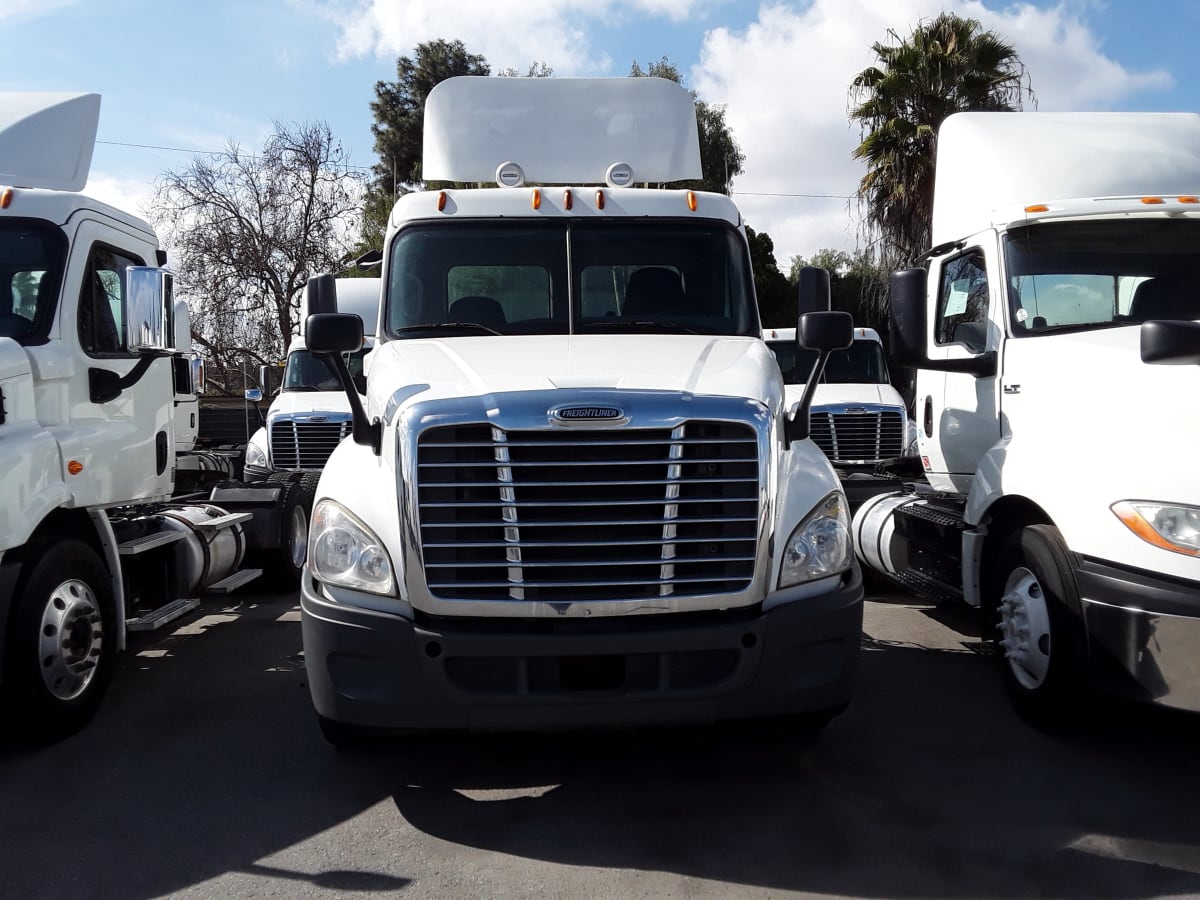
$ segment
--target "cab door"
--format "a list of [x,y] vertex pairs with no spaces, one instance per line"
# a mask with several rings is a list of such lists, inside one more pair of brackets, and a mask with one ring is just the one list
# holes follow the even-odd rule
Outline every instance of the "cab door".
[[80,222],[69,261],[61,307],[61,328],[65,350],[75,357],[70,387],[70,412],[68,425],[60,434],[67,482],[79,505],[104,505],[167,496],[171,491],[174,451],[170,420],[174,396],[171,355],[154,351],[133,352],[128,350],[126,312],[129,307],[127,267],[146,265],[145,254],[153,252],[153,247],[101,222],[89,219]]
[[1001,437],[996,359],[1003,330],[1003,306],[994,233],[989,232],[930,265],[931,302],[927,348],[930,363],[954,362],[974,371],[921,370],[918,376],[915,412],[924,464],[932,484],[940,489],[965,492],[981,458]]

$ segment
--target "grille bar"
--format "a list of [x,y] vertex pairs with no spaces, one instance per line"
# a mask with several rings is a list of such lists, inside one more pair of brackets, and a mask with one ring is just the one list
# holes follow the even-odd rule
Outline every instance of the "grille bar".
[[325,466],[329,457],[338,444],[351,430],[352,422],[312,422],[282,419],[271,422],[270,428],[270,441],[272,465],[276,470],[320,470]]
[[813,440],[831,461],[849,463],[873,463],[902,456],[905,436],[902,412],[886,411],[855,413],[818,411],[810,413],[810,433]]
[[756,432],[746,423],[697,421],[670,428],[569,431],[505,431],[484,423],[435,427],[419,436],[417,452],[417,501],[425,576],[432,595],[446,599],[510,601],[632,600],[745,591],[753,577],[758,536],[760,475]]

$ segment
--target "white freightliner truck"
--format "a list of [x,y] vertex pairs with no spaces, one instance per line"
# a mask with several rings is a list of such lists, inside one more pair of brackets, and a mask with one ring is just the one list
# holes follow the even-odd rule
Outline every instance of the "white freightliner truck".
[[855,546],[864,564],[936,599],[962,600],[984,609],[986,625],[998,628],[1006,686],[1019,712],[1038,725],[1061,723],[1094,688],[1172,707],[1200,710],[1200,469],[1194,463],[1200,443],[1200,277],[1200,117],[1192,114],[965,113],[949,116],[938,134],[932,244],[926,267],[895,273],[891,286],[893,352],[900,362],[917,367],[916,415],[924,480],[866,503],[854,516]]
[[[302,626],[310,694],[326,736],[336,744],[364,730],[550,728],[782,715],[820,724],[851,699],[860,644],[863,589],[850,547],[846,501],[831,466],[807,435],[807,406],[787,420],[781,372],[761,336],[742,217],[725,195],[632,186],[698,178],[700,170],[693,101],[679,85],[658,79],[455,79],[432,90],[425,113],[424,178],[434,181],[498,183],[499,187],[418,191],[398,199],[385,238],[382,299],[364,406],[341,370],[354,415],[353,434],[335,449],[320,478],[312,522],[309,571],[302,583]],[[337,357],[362,341],[357,317],[317,315],[307,322],[308,347]],[[851,342],[849,315],[818,311],[800,320],[801,337],[824,355]],[[315,287],[330,292],[333,278],[323,275]]]
[[201,593],[233,590],[259,573],[240,566],[248,549],[279,550],[284,512],[280,498],[298,503],[298,491],[278,486],[247,489],[232,484],[196,498],[173,497],[175,472],[195,438],[197,365],[190,351],[188,309],[173,299],[172,280],[156,238],[146,222],[78,193],[86,183],[99,116],[99,94],[0,94],[0,472],[0,690],[6,734],[40,738],[61,735],[84,723],[96,709],[129,630],[156,627],[196,607]]
[[[281,379],[265,418],[265,424],[252,435],[246,447],[244,473],[247,481],[263,480],[276,473],[302,472],[314,479],[340,440],[351,432],[351,411],[337,374],[325,357],[312,353],[306,346],[303,324],[312,310],[306,290],[301,311],[301,327],[290,343]],[[360,395],[365,388],[366,368],[374,341],[373,330],[378,318],[381,279],[377,278],[341,278],[336,280],[338,310],[328,310],[358,315],[369,330],[365,336],[363,346],[348,356],[346,362]],[[258,377],[265,391],[272,392],[276,369],[263,366]]]

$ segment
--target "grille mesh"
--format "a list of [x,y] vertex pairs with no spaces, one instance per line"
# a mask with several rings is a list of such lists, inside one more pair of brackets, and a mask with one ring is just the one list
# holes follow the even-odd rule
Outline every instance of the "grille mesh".
[[351,430],[351,422],[332,422],[318,423],[299,421],[282,420],[271,423],[270,438],[273,467],[278,470],[318,470],[323,468],[336,446]]
[[439,427],[423,432],[418,441],[418,501],[424,566],[431,593],[446,599],[551,601],[616,600],[737,592],[746,588],[753,577],[757,532],[759,476],[756,434],[749,426],[735,423],[691,422],[674,429],[505,432],[483,424]]
[[813,440],[832,462],[857,462],[871,463],[901,457],[904,446],[904,429],[902,413],[897,412],[838,413],[813,411],[811,415],[810,433]]

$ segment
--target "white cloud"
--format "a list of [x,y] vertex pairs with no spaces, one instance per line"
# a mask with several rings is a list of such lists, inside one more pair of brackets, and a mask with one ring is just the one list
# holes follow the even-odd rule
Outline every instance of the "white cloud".
[[875,62],[869,46],[876,42],[888,43],[888,28],[905,38],[915,25],[945,10],[974,18],[1012,44],[1027,68],[1041,110],[1115,108],[1134,93],[1172,86],[1166,71],[1132,72],[1106,55],[1087,25],[1061,5],[1042,10],[1026,3],[994,10],[979,0],[945,0],[944,4],[918,0],[815,0],[807,6],[764,3],[755,22],[739,33],[715,28],[707,36],[690,81],[704,99],[727,106],[727,119],[746,156],[745,173],[734,182],[735,195],[751,227],[771,234],[781,268],[795,255],[810,256],[821,248],[854,249],[857,224],[852,203],[818,198],[754,196],[749,192],[852,195],[865,169],[849,155],[861,137],[848,123],[848,88],[855,74]]
[[613,63],[610,57],[593,46],[587,31],[596,26],[628,23],[633,27],[679,23],[714,5],[712,0],[522,0],[521,4],[498,3],[493,0],[405,0],[332,0],[315,8],[341,28],[337,53],[341,60],[370,55],[393,58],[411,54],[417,44],[435,39],[460,40],[472,51],[484,56],[495,70],[511,67],[522,71],[534,60],[548,63],[559,76],[607,72]]
[[0,21],[22,18],[26,19],[43,17],[52,13],[61,8],[76,4],[77,0],[0,0]]
[[155,189],[153,181],[109,175],[92,170],[83,193],[93,198],[137,217],[146,218]]

